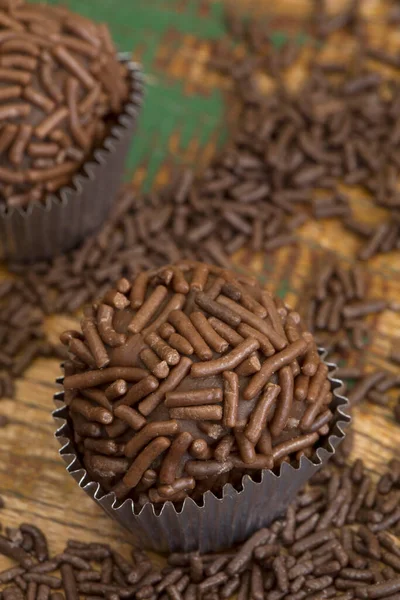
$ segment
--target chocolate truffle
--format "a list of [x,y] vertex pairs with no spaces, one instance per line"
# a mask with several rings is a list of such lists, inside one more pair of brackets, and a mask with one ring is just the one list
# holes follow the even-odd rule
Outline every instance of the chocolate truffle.
[[32,201],[43,200],[48,193],[54,193],[68,183],[101,144],[120,113],[128,97],[128,77],[126,67],[119,63],[107,26],[95,23],[62,7],[28,4],[21,2],[3,1],[0,5],[0,150],[2,158],[0,169],[0,202],[10,207],[25,207]]
[[239,484],[244,474],[276,468],[284,461],[296,462],[302,454],[310,457],[321,436],[327,436],[333,415],[330,406],[332,396],[327,367],[320,359],[313,336],[304,330],[298,314],[264,290],[251,278],[204,263],[186,261],[139,274],[133,282],[123,279],[96,304],[86,309],[80,331],[66,331],[60,340],[69,347],[70,359],[65,363],[64,394],[77,451],[90,476],[107,491],[113,490],[120,501],[130,496],[139,506],[147,502],[181,501],[188,496],[198,500],[209,488],[218,493],[225,483]]

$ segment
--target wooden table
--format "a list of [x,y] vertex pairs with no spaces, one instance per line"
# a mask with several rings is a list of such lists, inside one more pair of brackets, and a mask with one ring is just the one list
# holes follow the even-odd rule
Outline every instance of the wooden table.
[[[58,445],[54,437],[55,426],[51,414],[53,407],[52,397],[57,388],[54,382],[60,371],[58,361],[38,359],[17,383],[16,399],[3,400],[0,405],[0,413],[9,416],[10,424],[0,431],[0,495],[6,500],[0,519],[5,526],[16,526],[25,520],[36,524],[46,532],[53,552],[61,551],[68,537],[85,541],[108,541],[127,554],[129,548],[127,536],[120,526],[108,518],[85,494],[65,471],[64,463],[58,455]],[[300,244],[293,248],[284,249],[268,257],[240,252],[235,261],[239,268],[256,272],[270,290],[277,290],[294,306],[300,303],[316,261],[328,250],[334,251],[345,263],[353,261],[358,242],[354,236],[345,232],[338,222],[329,220],[321,222],[311,221],[302,228],[299,234]],[[361,456],[375,476],[379,475],[389,459],[398,454],[400,446],[400,426],[395,424],[390,409],[365,404],[356,409],[354,416],[355,444],[353,457]],[[396,367],[387,360],[394,338],[400,337],[400,313],[386,311],[372,320],[375,328],[372,338],[364,352],[352,355],[350,365],[365,365],[366,369],[385,368],[396,373]],[[371,260],[368,265],[369,279],[369,295],[400,300],[400,256],[393,253]],[[382,211],[373,208],[370,201],[358,193],[351,197],[355,214],[370,222],[382,219]],[[61,315],[47,319],[46,326],[49,335],[55,340],[61,331],[76,324],[76,319]],[[287,4],[283,3],[287,15],[297,7],[308,7],[310,3],[297,0],[288,0]],[[210,50],[206,45],[202,59],[207,60]],[[4,559],[0,559],[0,569],[9,563]],[[368,0],[366,4],[369,11],[375,3]],[[193,71],[189,76],[195,78],[202,75]]]

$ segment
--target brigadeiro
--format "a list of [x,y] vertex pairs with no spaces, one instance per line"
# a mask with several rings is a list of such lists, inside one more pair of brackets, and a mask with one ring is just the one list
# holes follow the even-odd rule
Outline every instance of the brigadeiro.
[[71,248],[100,226],[108,214],[119,185],[142,97],[142,78],[139,68],[125,56],[117,54],[106,25],[95,23],[62,7],[3,0],[0,7],[0,258],[21,261],[47,258]]
[[347,401],[336,393],[340,382],[331,378],[332,367],[322,360],[312,335],[304,330],[299,314],[266,292],[251,278],[202,263],[187,261],[139,274],[132,282],[122,278],[98,303],[86,309],[79,331],[64,331],[60,340],[68,347],[70,359],[64,364],[62,407],[55,413],[65,421],[58,433],[70,471],[84,489],[149,547],[158,550],[192,549],[215,550],[241,540],[283,513],[299,488],[329,458],[344,435],[342,428],[349,420],[344,409]]

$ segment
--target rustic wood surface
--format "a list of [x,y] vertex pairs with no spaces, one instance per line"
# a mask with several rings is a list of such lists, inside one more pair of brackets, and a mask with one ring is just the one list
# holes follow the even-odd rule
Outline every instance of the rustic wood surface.
[[[38,359],[18,382],[15,400],[6,399],[1,402],[0,414],[9,416],[10,424],[0,431],[0,495],[5,499],[5,507],[1,512],[0,521],[6,526],[15,526],[24,521],[35,523],[46,532],[53,552],[61,551],[67,539],[72,538],[88,541],[106,541],[116,545],[126,554],[129,548],[129,540],[122,528],[107,517],[84,493],[66,472],[64,464],[58,454],[58,444],[54,438],[55,426],[51,414],[53,407],[53,395],[57,388],[54,382],[60,371],[58,360]],[[270,290],[278,290],[284,280],[286,287],[286,299],[295,306],[301,303],[305,288],[315,267],[315,263],[327,249],[334,252],[345,262],[352,262],[358,246],[355,236],[345,233],[336,220],[320,222],[310,221],[299,233],[300,244],[296,247],[282,250],[268,257],[240,252],[235,260],[239,268],[255,271]],[[400,426],[395,424],[390,409],[365,404],[356,409],[354,416],[355,444],[353,455],[362,457],[376,477],[389,459],[398,454],[400,447]],[[350,364],[364,365],[367,370],[383,367],[394,373],[397,368],[387,360],[394,339],[400,336],[400,312],[386,311],[370,321],[374,327],[374,332],[366,350],[351,357]],[[400,255],[392,253],[373,259],[367,266],[369,273],[369,296],[400,301]],[[370,201],[356,194],[352,200],[355,213],[370,221],[382,220],[382,211],[373,208]],[[48,334],[55,340],[61,331],[76,324],[76,319],[61,315],[46,320]],[[283,18],[309,9],[310,3],[303,0],[289,0],[275,4],[283,5]],[[368,1],[365,7],[374,14],[377,3]],[[8,561],[0,558],[0,570],[8,565]],[[244,5],[263,4],[258,0],[252,3],[243,0]],[[201,59],[207,61],[207,50]],[[195,77],[202,76],[201,67]]]

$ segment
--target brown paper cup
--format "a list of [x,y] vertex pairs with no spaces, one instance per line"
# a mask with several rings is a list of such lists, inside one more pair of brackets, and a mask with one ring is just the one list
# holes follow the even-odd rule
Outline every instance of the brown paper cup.
[[[210,491],[204,494],[201,506],[188,497],[179,512],[171,502],[166,502],[159,511],[155,512],[153,504],[148,503],[140,511],[135,513],[132,500],[117,501],[113,492],[105,493],[98,484],[90,479],[75,451],[62,392],[55,395],[55,401],[60,407],[52,414],[60,426],[55,435],[61,446],[59,453],[67,465],[67,470],[86,493],[114,519],[126,528],[140,547],[159,552],[193,551],[208,552],[221,550],[243,541],[256,531],[284,514],[297,493],[316,472],[334,455],[336,448],[345,437],[345,429],[351,421],[348,411],[348,400],[339,394],[342,382],[334,378],[335,365],[327,363],[333,396],[332,407],[334,414],[329,433],[322,441],[311,458],[302,457],[297,467],[283,462],[278,473],[266,469],[254,480],[248,475],[243,477],[240,491],[229,484],[224,485],[222,497],[217,497]],[[326,352],[320,348],[321,359],[325,360]]]
[[131,61],[129,54],[119,54],[118,59],[128,67],[131,93],[123,111],[101,147],[95,150],[91,159],[86,162],[78,174],[73,177],[71,185],[61,188],[57,194],[49,194],[44,202],[34,202],[25,209],[0,207],[0,260],[11,262],[31,262],[50,258],[71,249],[100,227],[108,215],[117,194],[124,173],[125,161],[136,126],[138,114],[143,98],[143,76],[139,65]]

